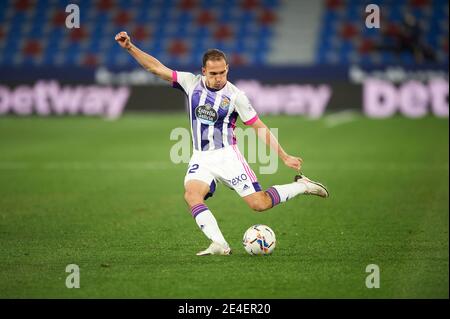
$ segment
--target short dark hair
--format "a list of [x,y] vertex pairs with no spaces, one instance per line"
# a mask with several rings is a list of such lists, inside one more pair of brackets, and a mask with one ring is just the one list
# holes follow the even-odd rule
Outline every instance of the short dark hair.
[[218,49],[209,49],[203,54],[202,66],[205,67],[208,60],[212,60],[214,61],[224,59],[227,65],[228,63],[225,53]]

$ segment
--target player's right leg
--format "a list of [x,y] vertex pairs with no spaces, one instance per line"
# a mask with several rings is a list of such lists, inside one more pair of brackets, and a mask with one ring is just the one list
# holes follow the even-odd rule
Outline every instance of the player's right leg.
[[205,205],[204,200],[207,194],[213,192],[212,186],[215,182],[213,177],[208,171],[204,164],[205,163],[198,162],[190,165],[185,178],[185,191],[184,198],[190,209],[191,213],[197,224],[207,238],[211,240],[212,242],[208,248],[196,254],[198,255],[229,255],[231,250],[222,233],[215,218],[209,208]]

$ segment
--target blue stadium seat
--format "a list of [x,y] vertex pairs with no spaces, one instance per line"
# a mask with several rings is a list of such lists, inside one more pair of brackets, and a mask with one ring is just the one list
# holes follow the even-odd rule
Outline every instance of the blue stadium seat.
[[[358,0],[342,1],[342,7],[338,10],[331,8],[325,6],[322,18],[321,29],[319,33],[319,42],[316,47],[316,63],[334,63],[335,58],[329,58],[338,55],[339,59],[338,63],[344,64],[351,63],[358,51],[358,41],[348,42],[340,33],[340,28],[333,27],[349,23],[356,25],[361,25],[361,9],[365,7],[368,1]],[[379,4],[386,14],[382,15],[382,23],[387,24],[391,24],[395,23],[399,26],[403,21],[405,12],[410,12],[421,21],[429,27],[424,30],[424,42],[432,46],[437,52],[446,57],[448,62],[448,53],[442,48],[441,39],[448,37],[448,2],[444,0],[436,0],[427,4],[417,4],[409,0],[377,0],[370,3]],[[370,39],[376,43],[383,44],[387,49],[379,49],[376,56],[382,57],[380,63],[399,63],[410,64],[414,62],[414,58],[412,54],[401,53],[399,57],[386,47],[395,46],[396,40],[393,36],[387,36],[382,33],[383,29],[370,29],[362,27],[360,30],[360,35],[356,34],[352,38],[359,38]],[[361,53],[359,59],[360,63],[367,64],[372,64],[379,60],[374,54],[366,53]],[[337,46],[332,43],[336,43],[337,38]]]
[[[56,60],[58,56],[65,56],[64,63],[78,63],[87,53],[95,53],[105,64],[113,66],[118,61],[125,61],[126,66],[135,66],[133,59],[123,58],[124,52],[112,41],[113,35],[122,30],[134,31],[136,26],[149,28],[151,34],[142,33],[139,43],[142,48],[175,63],[192,63],[199,60],[204,50],[216,44],[230,55],[236,54],[246,58],[248,64],[258,65],[266,62],[271,49],[271,42],[274,38],[274,29],[278,22],[264,24],[259,20],[264,10],[271,10],[276,16],[281,6],[281,0],[259,0],[258,10],[246,10],[242,8],[244,2],[240,0],[198,0],[193,2],[193,8],[189,7],[188,1],[178,0],[142,0],[138,1],[118,0],[111,1],[111,7],[101,1],[74,1],[80,6],[82,26],[89,25],[86,36],[81,35],[76,44],[71,42],[71,32],[65,28],[57,12],[63,12],[68,2],[64,0],[30,1],[34,15],[22,10],[6,10],[16,5],[16,1],[6,1],[0,11],[0,40],[3,44],[0,48],[0,66],[17,62],[28,65],[37,64],[39,54],[24,54],[22,45],[32,39],[44,39],[42,66],[57,65]],[[316,51],[316,63],[350,63],[355,60],[369,64],[374,61],[370,53],[358,54],[358,40],[370,38],[374,41],[382,41],[386,44],[392,44],[395,40],[382,36],[379,29],[358,28],[358,32],[348,40],[342,37],[340,26],[348,24],[361,25],[361,18],[365,16],[364,8],[368,1],[358,0],[342,0],[342,8],[337,10],[324,6]],[[448,53],[442,48],[442,39],[448,37],[448,2],[444,0],[434,0],[424,4],[416,3],[410,0],[374,0],[370,2],[381,5],[385,12],[383,23],[401,22],[405,11],[411,12],[427,24],[428,28],[424,33],[424,41],[435,49],[437,53],[448,58]],[[175,38],[183,39],[188,45],[187,57],[171,57],[168,51],[168,41]],[[388,52],[379,52],[383,62],[390,63],[413,63],[413,55],[407,55],[398,57]],[[199,26],[196,15],[203,10],[207,10],[213,13],[216,19]],[[221,40],[219,36],[215,35],[216,27],[222,25],[232,25],[232,35]],[[119,12],[126,12],[130,15],[116,21]],[[102,45],[103,39],[111,39],[111,45]],[[422,4],[432,10],[429,14],[421,8]],[[11,17],[5,15],[10,11],[14,12]],[[2,28],[7,22],[8,30]],[[70,45],[62,46],[67,40]]]

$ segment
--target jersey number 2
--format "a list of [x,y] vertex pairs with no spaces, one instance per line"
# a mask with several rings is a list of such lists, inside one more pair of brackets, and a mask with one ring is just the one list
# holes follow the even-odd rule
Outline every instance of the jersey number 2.
[[195,173],[195,172],[199,167],[199,165],[197,164],[193,164],[189,170],[188,173]]

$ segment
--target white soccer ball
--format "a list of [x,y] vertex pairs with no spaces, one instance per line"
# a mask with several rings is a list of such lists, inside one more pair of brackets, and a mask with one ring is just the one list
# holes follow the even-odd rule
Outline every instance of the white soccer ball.
[[245,233],[243,239],[243,244],[246,251],[251,255],[270,255],[273,251],[276,245],[276,239],[274,231],[266,225],[257,224],[250,227]]

